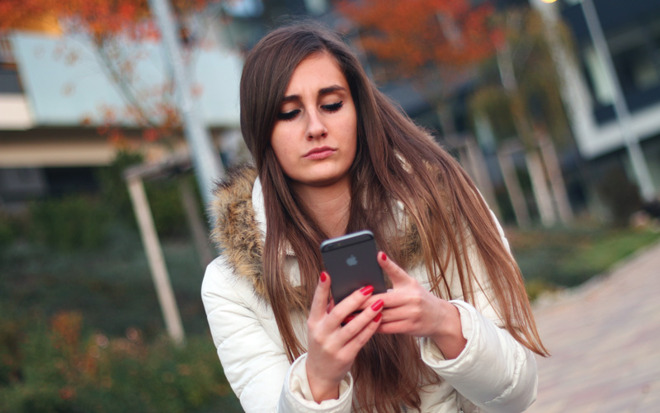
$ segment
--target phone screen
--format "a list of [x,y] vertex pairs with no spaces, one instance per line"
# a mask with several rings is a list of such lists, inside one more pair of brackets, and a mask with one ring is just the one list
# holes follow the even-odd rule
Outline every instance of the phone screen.
[[373,285],[375,294],[385,292],[386,288],[381,269],[377,261],[377,251],[373,235],[370,231],[365,230],[324,241],[321,245],[321,251],[325,268],[331,278],[331,291],[336,304],[354,291],[368,285]]

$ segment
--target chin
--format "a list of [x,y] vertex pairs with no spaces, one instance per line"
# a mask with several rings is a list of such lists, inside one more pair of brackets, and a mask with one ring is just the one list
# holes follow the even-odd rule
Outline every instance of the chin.
[[305,186],[319,188],[325,187],[332,186],[340,182],[345,179],[347,175],[340,175],[331,174],[325,175],[312,176],[308,175],[302,180],[297,180],[296,184],[300,186]]

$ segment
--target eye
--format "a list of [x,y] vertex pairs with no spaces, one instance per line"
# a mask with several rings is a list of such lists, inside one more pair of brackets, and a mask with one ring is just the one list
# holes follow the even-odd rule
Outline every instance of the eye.
[[295,109],[287,112],[282,112],[277,115],[277,119],[279,120],[283,120],[285,121],[294,119],[300,112],[300,110],[299,109]]
[[335,112],[342,108],[343,104],[343,101],[339,101],[339,102],[331,104],[321,106],[322,109],[328,112]]

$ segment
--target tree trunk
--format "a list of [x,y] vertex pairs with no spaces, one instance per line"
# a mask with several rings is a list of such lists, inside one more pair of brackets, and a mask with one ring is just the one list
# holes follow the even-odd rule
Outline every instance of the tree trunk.
[[556,218],[552,197],[548,188],[544,167],[536,150],[531,148],[536,146],[534,134],[529,122],[529,116],[524,96],[519,89],[508,44],[497,56],[502,82],[509,95],[511,111],[516,131],[525,148],[525,157],[528,170],[541,221],[544,226],[550,226],[555,224]]
[[510,149],[504,148],[500,148],[497,152],[498,161],[503,177],[505,185],[511,201],[516,221],[519,227],[528,227],[530,224],[530,218],[526,202],[518,179],[516,173],[514,165],[511,158],[512,152]]
[[533,192],[537,203],[538,211],[543,225],[547,227],[554,225],[556,222],[556,216],[551,194],[548,185],[544,169],[541,158],[536,150],[530,150],[525,153],[526,162],[532,185]]
[[546,135],[541,133],[537,137],[544,163],[545,163],[547,172],[560,220],[565,226],[573,222],[574,216],[566,189],[559,160],[553,142]]
[[486,162],[478,144],[473,137],[466,137],[465,142],[467,157],[471,166],[472,173],[471,174],[476,184],[482,195],[491,209],[498,218],[501,219],[501,215],[490,176],[486,167]]

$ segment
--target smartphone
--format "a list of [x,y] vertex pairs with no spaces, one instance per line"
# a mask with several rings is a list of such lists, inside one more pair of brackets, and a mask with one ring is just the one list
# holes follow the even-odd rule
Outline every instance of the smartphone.
[[334,301],[337,303],[356,290],[368,285],[374,286],[374,293],[382,293],[386,291],[386,287],[382,271],[377,261],[377,251],[373,233],[369,230],[364,230],[339,237],[326,240],[322,242],[320,248],[325,268],[331,278],[331,290]]

